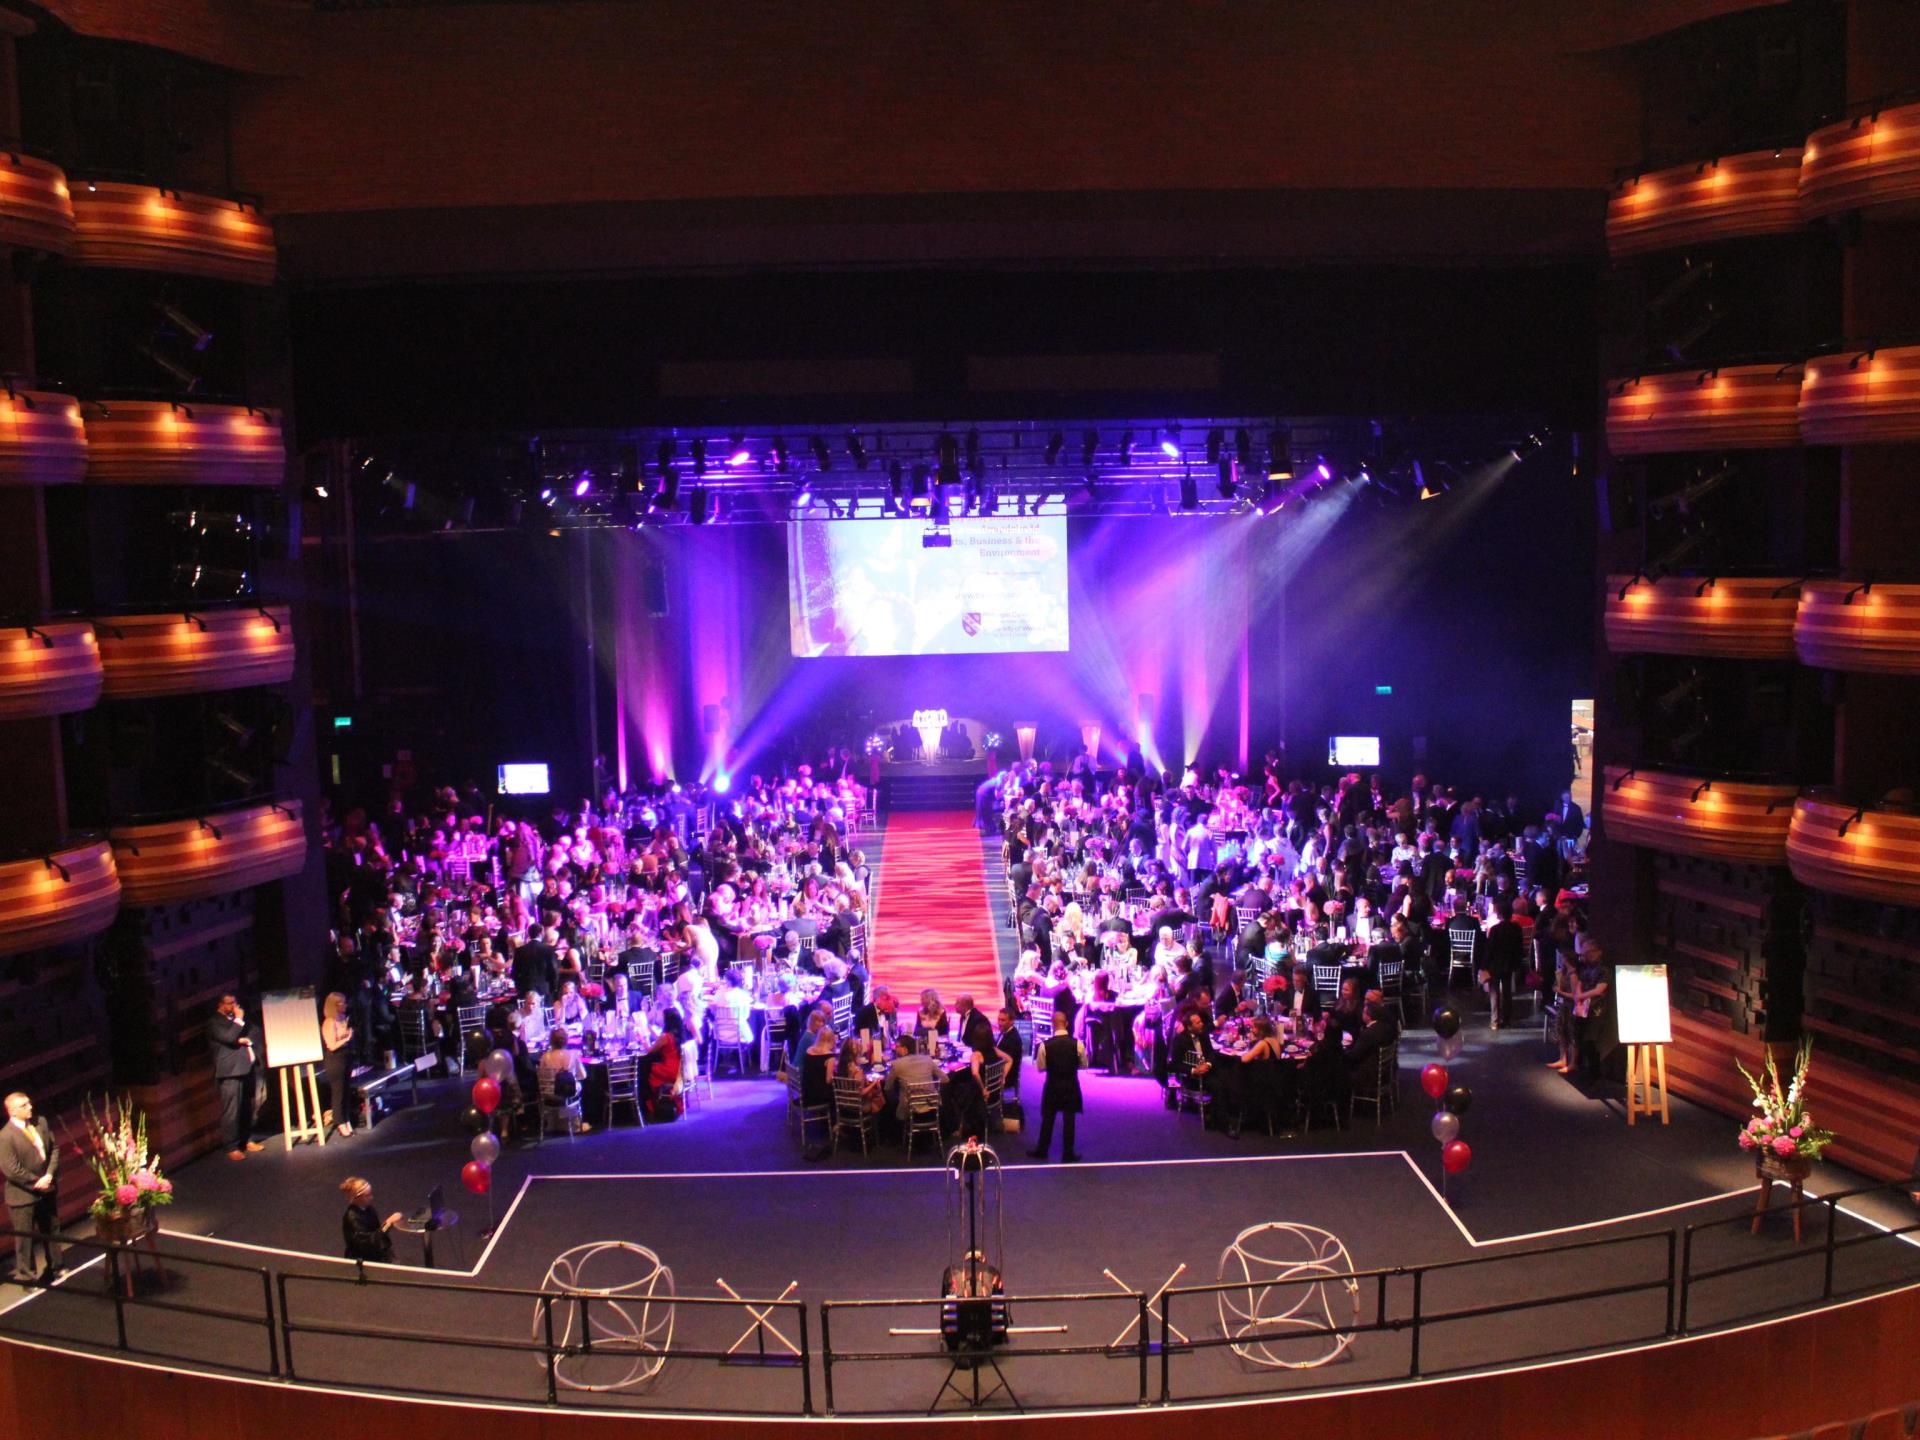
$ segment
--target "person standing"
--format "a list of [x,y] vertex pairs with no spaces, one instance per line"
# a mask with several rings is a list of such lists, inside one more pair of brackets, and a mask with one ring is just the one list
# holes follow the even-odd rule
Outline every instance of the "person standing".
[[350,1047],[354,1039],[354,1030],[348,1022],[345,995],[335,992],[326,997],[321,1025],[321,1034],[332,1122],[338,1135],[344,1138],[353,1134],[350,1116],[354,1113],[350,1081]]
[[228,1159],[235,1161],[243,1160],[247,1153],[260,1151],[264,1147],[251,1138],[253,1118],[253,1093],[257,1063],[253,1038],[248,1032],[245,1014],[232,994],[221,996],[215,1016],[208,1022],[207,1033],[214,1057],[214,1072],[221,1102],[222,1129],[228,1148]]
[[1069,1032],[1070,1016],[1056,1009],[1053,1019],[1054,1033],[1041,1047],[1036,1058],[1036,1063],[1044,1078],[1042,1094],[1042,1122],[1038,1145],[1028,1152],[1031,1158],[1046,1159],[1049,1153],[1056,1114],[1062,1118],[1062,1162],[1071,1163],[1080,1159],[1074,1148],[1076,1121],[1083,1105],[1078,1073],[1089,1064],[1084,1044]]
[[35,1117],[30,1097],[19,1091],[5,1096],[6,1124],[0,1131],[0,1172],[4,1177],[10,1228],[14,1231],[14,1279],[20,1284],[54,1280],[60,1272],[59,1255],[54,1240],[57,1229],[57,1150],[45,1120]]

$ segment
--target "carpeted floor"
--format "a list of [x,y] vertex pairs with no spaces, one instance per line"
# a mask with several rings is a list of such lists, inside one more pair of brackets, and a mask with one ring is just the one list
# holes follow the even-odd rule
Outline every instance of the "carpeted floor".
[[999,973],[979,836],[969,811],[896,812],[888,818],[879,873],[871,965],[874,980],[888,984],[905,1009],[912,1009],[922,989],[934,988],[950,1008],[956,995],[971,993],[989,1013],[998,1005]]

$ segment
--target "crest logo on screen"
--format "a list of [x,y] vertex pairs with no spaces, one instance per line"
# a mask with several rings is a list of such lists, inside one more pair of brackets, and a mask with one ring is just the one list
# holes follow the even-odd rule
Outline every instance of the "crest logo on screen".
[[981,612],[973,611],[963,614],[962,624],[964,632],[969,636],[977,636],[981,627]]

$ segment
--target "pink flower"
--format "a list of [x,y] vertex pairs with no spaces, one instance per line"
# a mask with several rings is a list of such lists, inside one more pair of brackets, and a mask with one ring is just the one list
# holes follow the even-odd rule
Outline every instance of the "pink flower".
[[1738,1143],[1743,1150],[1750,1150],[1755,1148],[1755,1141],[1750,1133],[1743,1131],[1738,1135]]
[[1776,1138],[1771,1142],[1776,1153],[1784,1156],[1794,1153],[1796,1147],[1793,1141],[1785,1136]]
[[138,1192],[144,1193],[156,1190],[158,1182],[149,1171],[142,1170],[135,1173],[132,1178],[132,1182]]
[[162,1178],[158,1183],[158,1192],[164,1195],[170,1195],[173,1191],[173,1187],[171,1181]]
[[1763,1117],[1756,1117],[1749,1122],[1748,1129],[1754,1132],[1758,1132],[1764,1129],[1767,1123]]
[[130,1207],[136,1203],[140,1193],[133,1184],[122,1184],[116,1188],[114,1195],[117,1204],[122,1207]]
[[1800,1138],[1804,1132],[1804,1127],[1795,1124],[1788,1132],[1791,1137]]

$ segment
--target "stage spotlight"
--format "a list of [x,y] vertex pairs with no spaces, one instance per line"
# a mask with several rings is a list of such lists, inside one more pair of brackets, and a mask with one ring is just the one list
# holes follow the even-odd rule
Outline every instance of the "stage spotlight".
[[1131,429],[1123,432],[1120,442],[1118,454],[1119,464],[1124,467],[1131,466],[1131,452],[1134,439],[1134,433]]
[[555,503],[556,495],[554,490],[550,487],[543,487],[539,493],[539,497],[542,503],[550,507]]
[[669,437],[660,439],[656,447],[656,462],[660,473],[664,476],[673,468],[676,452],[675,441]]
[[1050,434],[1045,450],[1044,457],[1046,465],[1050,467],[1056,465],[1064,445],[1064,436],[1060,431],[1055,431]]
[[573,492],[576,499],[585,498],[592,488],[593,483],[591,471],[582,473],[575,483]]
[[1216,461],[1218,472],[1218,491],[1221,498],[1232,499],[1235,493],[1234,459],[1230,456],[1222,455]]
[[692,491],[690,497],[690,521],[695,525],[704,525],[712,518],[713,506],[709,491],[703,486],[696,486]]
[[922,536],[922,548],[952,548],[952,538],[950,532],[938,528],[925,531]]
[[1170,427],[1163,432],[1159,447],[1164,455],[1172,459],[1180,459],[1183,452],[1177,429]]
[[731,777],[725,771],[717,772],[711,785],[716,794],[727,794],[731,788]]
[[746,445],[744,437],[734,436],[731,441],[730,452],[726,462],[729,467],[736,468],[750,464],[753,455]]
[[1082,434],[1082,468],[1090,472],[1094,469],[1098,449],[1099,437],[1096,430],[1089,429]]
[[981,489],[979,510],[982,515],[997,515],[999,507],[999,496],[997,488],[990,484],[983,484]]
[[957,442],[951,434],[943,432],[938,438],[936,448],[939,483],[943,485],[958,484],[960,477]]
[[[1207,460],[1210,465],[1217,466],[1220,462],[1224,446],[1224,435],[1222,429],[1214,428],[1208,431],[1205,442]],[[1178,454],[1177,445],[1175,451],[1169,453]]]
[[329,489],[325,483],[316,483],[313,487],[315,498],[323,501],[329,498]]
[[857,470],[864,471],[869,467],[870,458],[862,440],[857,432],[849,431],[846,437],[847,450]]
[[944,526],[951,521],[951,505],[948,488],[944,483],[934,486],[932,505],[932,519],[936,525]]
[[655,497],[655,504],[659,509],[670,510],[677,506],[679,487],[679,475],[677,466],[670,461],[663,467],[660,485]]
[[786,441],[783,436],[775,436],[772,442],[777,471],[784,473],[788,471],[790,463],[790,452]]
[[816,435],[810,438],[810,447],[818,470],[824,473],[832,469],[832,458],[828,444],[823,436]]
[[1237,463],[1242,471],[1251,472],[1253,468],[1252,440],[1249,431],[1244,427],[1237,427],[1234,433],[1234,451]]
[[1191,511],[1198,508],[1198,499],[1197,484],[1190,470],[1181,476],[1179,483],[1179,504],[1182,511]]
[[796,504],[799,508],[803,509],[809,505],[813,498],[813,485],[812,480],[804,477],[795,481],[796,491]]
[[888,461],[888,494],[885,504],[885,512],[889,514],[901,513],[905,507],[905,485],[904,468],[898,459]]
[[707,443],[704,437],[697,437],[692,441],[691,452],[694,474],[698,477],[705,475],[707,467]]
[[927,503],[929,487],[929,468],[923,463],[916,463],[912,468],[910,486],[910,504],[914,507],[922,507]]
[[1320,456],[1314,471],[1323,485],[1332,480],[1333,473],[1324,456]]

